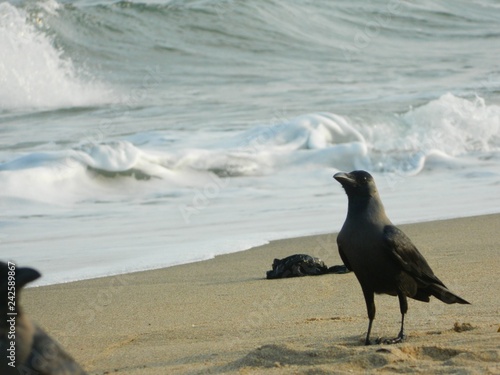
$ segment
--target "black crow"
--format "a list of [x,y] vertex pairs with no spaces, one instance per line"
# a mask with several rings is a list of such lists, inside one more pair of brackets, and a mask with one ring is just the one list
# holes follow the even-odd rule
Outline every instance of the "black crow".
[[72,357],[63,350],[59,344],[44,331],[30,320],[23,311],[20,305],[20,296],[25,285],[37,279],[42,275],[34,269],[26,267],[17,267],[13,262],[5,263],[0,261],[0,314],[2,318],[0,322],[0,351],[2,355],[0,362],[0,374],[5,375],[33,374],[42,375],[85,375],[86,373],[75,361]]
[[434,273],[425,259],[406,235],[391,223],[386,214],[373,178],[368,172],[360,170],[347,173],[338,173],[333,176],[343,187],[348,197],[348,208],[346,220],[337,238],[337,242],[340,256],[346,266],[354,272],[361,286],[366,303],[369,321],[368,330],[365,341],[366,346],[370,344],[370,334],[375,313],[374,293],[398,296],[402,316],[400,332],[396,338],[383,341],[387,343],[397,343],[404,340],[404,317],[408,308],[407,297],[426,302],[433,296],[448,304],[456,303],[469,304],[467,301],[452,293]]

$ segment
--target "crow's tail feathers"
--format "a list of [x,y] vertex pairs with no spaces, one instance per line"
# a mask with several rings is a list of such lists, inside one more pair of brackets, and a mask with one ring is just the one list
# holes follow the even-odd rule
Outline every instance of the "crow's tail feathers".
[[429,289],[432,295],[442,301],[448,304],[452,304],[456,303],[463,304],[470,304],[469,302],[463,299],[450,291],[444,286],[437,284],[432,284]]

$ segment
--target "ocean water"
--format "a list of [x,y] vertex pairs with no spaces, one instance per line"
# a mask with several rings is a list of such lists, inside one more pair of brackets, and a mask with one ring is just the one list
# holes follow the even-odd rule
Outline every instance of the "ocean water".
[[[274,239],[338,231],[346,215],[347,199],[340,185],[331,177],[339,170],[367,169],[374,175],[390,219],[399,223],[500,212],[500,6],[496,0],[425,1],[189,0],[112,1],[108,0],[42,0],[0,2],[0,258],[35,267],[44,274],[38,285],[48,284],[169,266],[245,249]],[[302,251],[317,256],[318,243]],[[337,252],[335,244],[323,251]]]

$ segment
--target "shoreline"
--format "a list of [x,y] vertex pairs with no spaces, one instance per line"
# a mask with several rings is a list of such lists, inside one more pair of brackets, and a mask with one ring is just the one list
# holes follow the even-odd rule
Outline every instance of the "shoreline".
[[[62,344],[90,374],[116,373],[121,374],[167,374],[243,373],[247,374],[330,373],[333,369],[339,373],[365,372],[369,370],[411,372],[426,370],[432,372],[444,365],[452,372],[462,370],[466,373],[500,373],[500,352],[499,335],[498,302],[495,296],[500,287],[497,275],[500,214],[486,215],[400,225],[426,258],[436,274],[450,289],[471,302],[470,306],[444,304],[434,299],[429,304],[410,300],[406,323],[408,340],[401,345],[365,347],[361,344],[367,323],[366,312],[360,287],[353,274],[265,280],[265,272],[270,269],[273,260],[300,252],[319,257],[329,266],[342,263],[337,252],[335,233],[277,240],[265,245],[196,262],[158,269],[25,289],[22,301],[26,313]],[[387,337],[397,334],[400,318],[397,298],[376,295],[377,314],[372,334]]]
[[[155,268],[147,268],[96,276],[91,277],[44,284],[42,278],[34,282],[34,285],[27,285],[27,288],[35,288],[66,284],[110,277],[116,277],[122,275],[153,271],[200,262],[208,261],[220,256],[238,253],[251,250],[257,247],[264,246],[276,241],[296,239],[319,236],[326,236],[330,234],[336,235],[338,231],[334,231],[325,233],[321,232],[288,237],[283,237],[269,240],[263,239],[260,244],[232,252],[227,252],[208,256],[205,258],[196,259],[186,262],[181,262]],[[437,222],[450,220],[474,218],[475,217],[491,216],[500,215],[500,212],[488,212],[481,214],[472,214],[468,216],[435,218],[425,219],[418,221],[405,221],[393,224],[397,226],[404,226],[417,224],[422,224],[430,222]]]

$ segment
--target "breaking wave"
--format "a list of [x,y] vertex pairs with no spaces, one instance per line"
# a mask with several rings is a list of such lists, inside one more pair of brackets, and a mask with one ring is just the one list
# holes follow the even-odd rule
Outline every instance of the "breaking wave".
[[[200,134],[197,139],[184,133],[178,135],[175,142],[163,142],[168,136],[162,132],[135,134],[128,139],[95,143],[84,143],[67,150],[31,153],[0,164],[0,181],[4,187],[3,194],[31,198],[43,196],[59,199],[58,189],[70,189],[70,197],[78,196],[72,189],[87,188],[84,197],[92,196],[92,190],[101,191],[104,184],[110,189],[109,182],[114,179],[129,179],[143,183],[147,181],[161,181],[163,188],[184,188],[203,184],[211,174],[222,178],[259,176],[294,171],[300,172],[317,168],[330,168],[340,170],[366,169],[375,172],[414,175],[421,173],[427,168],[459,168],[466,163],[472,163],[497,157],[500,150],[500,107],[486,104],[483,99],[468,100],[447,94],[436,100],[380,123],[360,123],[333,113],[311,114],[269,125],[263,125],[214,139]],[[39,191],[47,191],[41,196]]]

